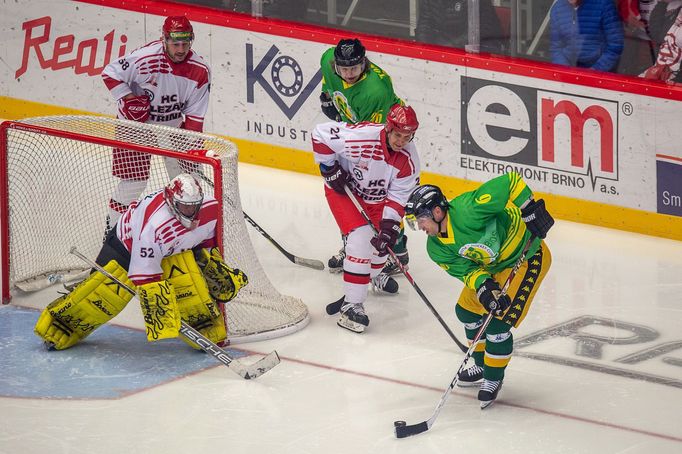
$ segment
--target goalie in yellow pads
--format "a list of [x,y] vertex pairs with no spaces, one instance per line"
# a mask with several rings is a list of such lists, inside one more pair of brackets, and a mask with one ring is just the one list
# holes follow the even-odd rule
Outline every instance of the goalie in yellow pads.
[[[216,228],[221,213],[219,204],[213,197],[204,196],[202,188],[194,177],[185,173],[174,178],[166,187],[130,204],[115,226],[108,234],[96,260],[104,269],[125,284],[136,289],[139,298],[148,341],[178,337],[181,318],[216,344],[226,339],[225,321],[217,303],[229,302],[249,281],[244,273],[225,264],[218,249]],[[125,289],[98,271],[94,272],[68,294],[57,299],[44,309],[35,325],[35,333],[42,338],[48,347],[60,350],[71,347],[122,311],[132,297]],[[194,348],[199,347],[188,341]]]

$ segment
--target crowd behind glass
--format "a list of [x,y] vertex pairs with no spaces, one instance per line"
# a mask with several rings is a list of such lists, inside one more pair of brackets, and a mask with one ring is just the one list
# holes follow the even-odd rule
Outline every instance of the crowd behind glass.
[[[682,0],[184,0],[179,3],[190,3],[252,15],[276,18],[383,36],[553,63],[568,66],[664,81],[670,83],[682,82],[680,70],[682,35]],[[469,9],[477,6],[479,11],[478,29],[469,30]]]

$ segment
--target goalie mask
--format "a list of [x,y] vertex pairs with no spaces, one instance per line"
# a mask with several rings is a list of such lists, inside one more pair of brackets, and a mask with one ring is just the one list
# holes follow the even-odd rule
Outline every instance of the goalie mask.
[[405,217],[408,224],[412,230],[418,230],[417,223],[420,218],[428,218],[432,219],[439,224],[439,229],[441,221],[435,221],[433,214],[433,208],[440,207],[445,213],[449,209],[449,204],[439,187],[432,185],[422,185],[415,189],[410,196],[405,207]]
[[174,178],[164,190],[164,198],[171,211],[179,222],[186,228],[190,230],[196,228],[199,222],[198,215],[203,202],[203,191],[196,179],[189,174],[183,173]]

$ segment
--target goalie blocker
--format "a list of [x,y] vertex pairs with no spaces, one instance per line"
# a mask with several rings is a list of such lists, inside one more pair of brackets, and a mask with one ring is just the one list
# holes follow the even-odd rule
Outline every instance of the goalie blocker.
[[[182,174],[172,180],[167,187],[133,203],[108,235],[96,261],[104,270],[129,287],[136,286],[146,327],[148,341],[178,337],[181,319],[215,343],[226,340],[225,321],[216,303],[230,301],[248,281],[244,273],[225,264],[217,248],[209,250],[205,248],[215,243],[215,228],[219,213],[214,199],[204,196],[198,182],[189,174]],[[118,314],[127,304],[131,297],[129,293],[99,271],[95,271],[69,294],[59,298],[45,308],[36,325],[35,331],[50,347],[61,350],[71,347]],[[178,244],[185,252],[172,254]],[[192,342],[187,342],[195,348],[200,348]]]

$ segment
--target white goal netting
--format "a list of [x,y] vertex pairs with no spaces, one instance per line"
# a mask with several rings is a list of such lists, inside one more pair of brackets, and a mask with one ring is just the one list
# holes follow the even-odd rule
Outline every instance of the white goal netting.
[[[0,146],[2,179],[8,190],[3,200],[3,270],[5,287],[27,291],[36,290],[54,283],[75,279],[87,272],[80,260],[68,252],[73,245],[93,259],[101,247],[111,195],[119,180],[112,175],[112,153],[115,148],[151,153],[151,164],[143,195],[161,188],[180,171],[190,169],[201,183],[205,193],[214,195],[221,204],[223,213],[222,240],[224,256],[227,263],[246,272],[249,282],[236,299],[225,305],[229,342],[243,342],[277,337],[301,329],[309,320],[308,310],[300,299],[280,294],[270,281],[259,263],[247,232],[240,201],[237,170],[237,148],[233,143],[217,137],[179,129],[94,116],[57,116],[26,119],[19,122],[6,122],[1,129]],[[5,288],[2,301],[6,303],[11,295]]]

